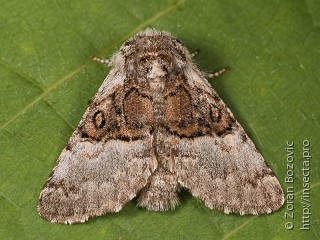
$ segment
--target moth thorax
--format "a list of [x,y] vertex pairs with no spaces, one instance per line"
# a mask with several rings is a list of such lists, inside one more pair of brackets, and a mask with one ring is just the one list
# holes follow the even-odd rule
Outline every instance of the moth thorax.
[[147,77],[149,80],[150,81],[163,81],[164,77],[167,75],[167,71],[164,65],[155,60],[155,62],[154,60],[150,66],[147,76]]

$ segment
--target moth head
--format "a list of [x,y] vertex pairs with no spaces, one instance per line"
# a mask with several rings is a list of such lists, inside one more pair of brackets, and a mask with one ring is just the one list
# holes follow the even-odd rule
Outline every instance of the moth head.
[[148,28],[144,31],[139,33],[125,42],[122,46],[118,55],[114,59],[122,59],[124,66],[130,72],[128,73],[140,77],[152,78],[163,77],[169,74],[180,74],[188,61],[191,61],[190,54],[184,46],[182,42],[174,37],[167,33]]

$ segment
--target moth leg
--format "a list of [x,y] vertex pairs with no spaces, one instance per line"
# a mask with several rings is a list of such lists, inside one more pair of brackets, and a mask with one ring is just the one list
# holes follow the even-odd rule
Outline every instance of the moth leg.
[[104,59],[94,56],[92,56],[92,60],[99,63],[104,64],[108,64],[112,61],[109,59]]
[[212,79],[217,77],[221,75],[225,72],[229,70],[229,68],[227,67],[225,68],[223,68],[217,71],[218,72],[208,73],[203,73],[205,78],[210,78]]
[[191,57],[193,58],[197,55],[199,54],[199,50],[195,49],[197,50],[194,50],[194,51],[190,53]]

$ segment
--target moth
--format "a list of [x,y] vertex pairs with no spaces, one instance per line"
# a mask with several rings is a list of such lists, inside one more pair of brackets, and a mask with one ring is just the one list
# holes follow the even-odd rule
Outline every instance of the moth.
[[[192,57],[182,42],[168,33],[149,28],[126,41],[110,60],[95,58],[96,61],[112,65],[112,69],[102,84],[59,158],[39,197],[37,209],[42,217],[52,222],[69,224],[83,222],[92,217],[120,211],[127,202],[137,196],[138,205],[154,211],[164,211],[175,208],[179,202],[178,193],[182,188],[186,189],[195,197],[202,201],[207,207],[228,213],[247,214],[261,214],[270,213],[280,208],[284,201],[284,193],[278,181],[252,142],[221,99],[207,81],[204,73],[200,72],[193,62]],[[218,76],[221,71],[210,76]]]

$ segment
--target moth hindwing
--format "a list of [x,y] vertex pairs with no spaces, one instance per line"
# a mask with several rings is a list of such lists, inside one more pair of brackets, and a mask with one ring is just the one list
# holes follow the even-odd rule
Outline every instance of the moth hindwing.
[[[138,204],[150,210],[161,211],[175,208],[178,203],[178,191],[184,187],[208,207],[220,210],[226,213],[255,214],[269,213],[280,208],[284,201],[283,191],[278,181],[252,142],[220,98],[194,64],[188,51],[180,41],[169,34],[152,29],[147,29],[126,41],[112,58],[110,62],[113,67],[103,83],[60,156],[52,173],[41,192],[38,204],[38,210],[41,216],[50,221],[62,223],[71,223],[84,222],[90,217],[99,216],[109,212],[118,212],[129,201],[138,195]],[[95,60],[105,63],[110,61],[97,58]]]

